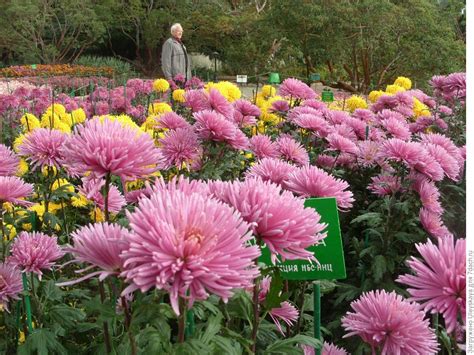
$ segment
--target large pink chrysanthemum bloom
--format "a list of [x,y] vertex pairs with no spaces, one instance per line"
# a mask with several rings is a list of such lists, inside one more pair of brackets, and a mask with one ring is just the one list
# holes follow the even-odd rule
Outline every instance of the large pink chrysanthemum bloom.
[[329,148],[328,146],[327,150],[332,150],[337,151],[341,153],[344,153],[357,154],[359,151],[356,144],[350,139],[345,137],[340,134],[336,133],[331,133],[325,138],[328,142]]
[[[105,179],[100,179],[82,178],[83,184],[78,190],[85,195],[87,199],[88,199],[95,203],[101,210],[105,211],[105,201],[101,190],[105,185]],[[113,213],[117,213],[126,205],[126,201],[124,197],[115,185],[111,184],[109,187],[108,198],[108,211]]]
[[293,122],[299,127],[315,132],[318,137],[326,137],[330,131],[330,127],[327,121],[321,115],[307,114],[299,114],[294,118]]
[[436,214],[441,215],[444,211],[439,201],[440,197],[440,193],[434,182],[427,179],[416,179],[413,185],[414,190],[419,194],[423,207],[431,212]]
[[64,144],[62,151],[65,158],[65,165],[73,175],[86,175],[90,172],[93,177],[102,177],[108,174],[116,175],[125,180],[134,180],[150,174],[162,167],[162,157],[153,140],[148,134],[136,129],[124,126],[118,121],[113,121],[106,119],[102,122],[98,118],[87,121],[84,125],[76,125],[74,133]]
[[190,128],[180,128],[168,131],[165,135],[165,137],[160,139],[160,150],[165,162],[163,168],[168,169],[174,166],[181,168],[184,163],[188,163],[198,158],[201,152],[201,148],[196,133]]
[[304,200],[296,197],[289,191],[283,191],[278,185],[258,179],[248,179],[243,182],[238,181],[230,182],[213,181],[208,184],[210,192],[217,198],[232,206],[240,212],[244,220],[251,223],[254,234],[259,241],[263,241],[268,247],[272,255],[272,261],[276,262],[278,254],[283,259],[306,259],[317,260],[312,252],[307,251],[306,248],[317,244],[326,237],[326,233],[321,233],[328,225],[319,223],[320,215],[313,209],[304,207]]
[[279,94],[284,97],[296,99],[307,100],[316,98],[316,93],[307,85],[303,82],[297,79],[293,78],[288,78],[283,81],[278,90]]
[[80,282],[98,275],[100,281],[111,275],[117,275],[123,270],[123,261],[120,257],[121,252],[128,248],[128,244],[126,237],[130,232],[126,229],[116,224],[110,223],[96,223],[84,226],[72,233],[73,246],[69,246],[64,250],[74,255],[75,262],[91,264],[87,268],[77,271],[78,273],[88,270],[92,267],[96,267],[100,269],[76,280],[58,284],[58,286],[65,286]]
[[211,105],[209,103],[208,97],[207,93],[203,90],[190,90],[185,92],[185,106],[189,107],[193,112],[197,112],[205,110],[209,110],[211,109]]
[[355,109],[352,115],[354,117],[366,123],[373,122],[375,117],[373,112],[367,109]]
[[381,196],[392,195],[401,190],[401,185],[400,178],[396,176],[392,175],[381,174],[370,178],[373,181],[366,188],[376,195]]
[[425,318],[425,314],[416,303],[408,302],[394,292],[388,293],[384,290],[378,290],[365,293],[357,300],[352,302],[351,306],[354,312],[348,312],[342,319],[342,325],[348,333],[344,337],[356,335],[360,336],[364,342],[370,344],[374,353],[377,348],[382,355],[407,354],[421,354],[425,355],[437,353],[438,347],[435,333],[429,326],[429,321]]
[[402,140],[406,140],[410,139],[411,135],[410,128],[409,130],[409,125],[405,122],[398,120],[394,118],[388,118],[390,119],[385,119],[381,121],[381,124],[388,133],[391,136]]
[[225,142],[229,142],[234,138],[237,129],[236,125],[232,122],[228,120],[223,116],[215,111],[206,110],[202,111],[192,114],[196,121],[195,126],[196,131],[199,137],[205,140],[221,141]]
[[264,158],[251,167],[246,173],[246,178],[253,178],[260,177],[264,181],[269,181],[274,183],[286,189],[286,183],[289,178],[291,173],[297,169],[295,166],[284,161],[278,159],[272,158]]
[[259,108],[248,101],[243,99],[238,99],[233,104],[234,109],[233,116],[233,121],[240,127],[252,126],[256,124],[256,117],[260,116],[261,112]]
[[19,166],[19,159],[13,151],[8,147],[3,144],[0,144],[0,176],[11,176],[16,174],[18,170]]
[[[348,354],[346,350],[331,343],[324,341],[323,344],[323,348],[321,354],[324,355],[346,355]],[[304,355],[315,355],[315,350],[312,346],[306,345],[299,345],[302,347]]]
[[68,137],[68,134],[55,129],[43,128],[37,128],[25,136],[25,138],[19,147],[19,155],[25,157],[32,165],[32,169],[38,167],[42,168],[46,166],[53,166],[58,169],[61,167],[63,155],[61,149]]
[[276,142],[278,150],[281,156],[286,160],[302,166],[309,164],[309,157],[308,153],[304,147],[297,141],[290,136],[284,134],[279,137]]
[[8,304],[10,300],[16,300],[20,299],[19,294],[23,291],[22,281],[22,277],[20,272],[14,265],[7,263],[0,263],[0,303],[8,312]]
[[338,207],[342,210],[350,209],[354,200],[352,192],[348,190],[349,184],[345,181],[336,178],[326,172],[325,171],[314,166],[306,166],[295,170],[290,176],[286,184],[286,188],[291,191],[305,198],[312,197],[335,197],[337,202]]
[[447,236],[452,235],[451,234],[441,219],[441,215],[438,213],[434,213],[426,208],[421,208],[419,214],[420,223],[421,223],[424,229],[427,233],[433,237],[438,238],[443,238]]
[[157,127],[173,130],[180,128],[190,128],[191,126],[183,117],[179,115],[174,112],[167,112],[156,118],[155,119],[157,122]]
[[278,158],[279,156],[278,147],[276,143],[271,141],[271,137],[263,134],[257,134],[250,139],[250,149],[253,153],[258,159],[269,158]]
[[288,121],[293,122],[299,115],[304,114],[308,114],[318,116],[323,116],[327,113],[328,114],[330,114],[320,109],[316,109],[310,106],[298,106],[294,108],[293,108],[288,112],[287,119]]
[[139,288],[143,293],[153,287],[166,290],[170,293],[171,304],[176,314],[180,313],[179,298],[187,299],[189,309],[196,300],[205,300],[213,293],[226,301],[233,295],[232,289],[249,287],[260,273],[253,260],[259,256],[260,252],[257,246],[249,246],[248,242],[251,238],[249,227],[235,210],[216,200],[197,193],[189,194],[177,191],[157,191],[149,198],[141,199],[135,212],[128,215],[133,233],[127,237],[130,244],[128,249],[122,253],[125,271],[121,275],[133,283],[123,293],[128,293]]
[[362,141],[359,141],[357,145],[358,146],[357,161],[361,165],[367,167],[371,167],[375,165],[379,162],[381,158],[380,149],[380,144],[372,141],[366,140]]
[[239,150],[248,150],[250,145],[250,142],[248,138],[243,131],[242,131],[238,128],[236,128],[235,134],[233,138],[229,141],[229,143],[234,149]]
[[24,272],[32,272],[37,274],[40,280],[42,275],[42,270],[50,270],[55,263],[55,261],[61,258],[64,254],[57,242],[57,238],[49,236],[45,234],[37,232],[21,232],[20,235],[16,237],[11,248],[11,255],[8,260],[8,261],[17,266]]
[[211,88],[208,96],[209,102],[211,109],[219,113],[229,120],[232,120],[233,116],[234,109],[231,103],[226,100],[226,99],[217,89]]
[[424,244],[417,244],[416,247],[423,259],[422,260],[412,257],[407,263],[416,275],[405,274],[399,277],[397,281],[409,286],[408,291],[411,296],[411,300],[421,303],[426,311],[441,313],[445,320],[447,333],[453,333],[456,329],[458,315],[460,315],[465,323],[466,317],[466,240],[462,239],[454,240],[453,236],[449,236],[438,239],[438,246],[434,245],[430,240]]
[[5,202],[9,202],[16,205],[28,206],[33,203],[24,200],[24,198],[29,197],[33,192],[33,185],[31,184],[25,183],[22,179],[15,176],[0,176],[0,205]]

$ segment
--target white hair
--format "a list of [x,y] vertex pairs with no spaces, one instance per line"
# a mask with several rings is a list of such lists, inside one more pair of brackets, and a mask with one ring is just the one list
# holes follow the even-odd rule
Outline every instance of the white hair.
[[171,27],[170,31],[172,35],[173,33],[174,35],[174,33],[179,27],[182,31],[182,27],[180,23],[174,23]]

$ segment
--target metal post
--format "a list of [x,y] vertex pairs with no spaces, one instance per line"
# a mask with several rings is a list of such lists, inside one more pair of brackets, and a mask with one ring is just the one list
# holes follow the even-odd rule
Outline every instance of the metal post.
[[[321,306],[320,287],[319,282],[314,282],[313,285],[314,308],[313,319],[314,325],[314,337],[319,340],[323,340],[321,338]],[[322,346],[321,348],[315,349],[315,354],[317,355],[321,355],[322,353]]]

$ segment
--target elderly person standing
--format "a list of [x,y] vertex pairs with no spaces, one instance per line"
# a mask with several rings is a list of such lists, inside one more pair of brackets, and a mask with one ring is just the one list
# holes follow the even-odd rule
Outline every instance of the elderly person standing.
[[168,80],[172,79],[178,74],[182,74],[185,78],[187,80],[191,79],[190,63],[186,48],[182,42],[183,27],[178,23],[176,23],[171,26],[171,33],[172,37],[166,40],[162,48],[161,63],[164,76]]

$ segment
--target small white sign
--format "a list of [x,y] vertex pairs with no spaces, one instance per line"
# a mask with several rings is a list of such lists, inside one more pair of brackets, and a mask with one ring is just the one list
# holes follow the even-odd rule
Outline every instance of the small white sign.
[[247,75],[236,75],[236,82],[239,83],[247,83]]

